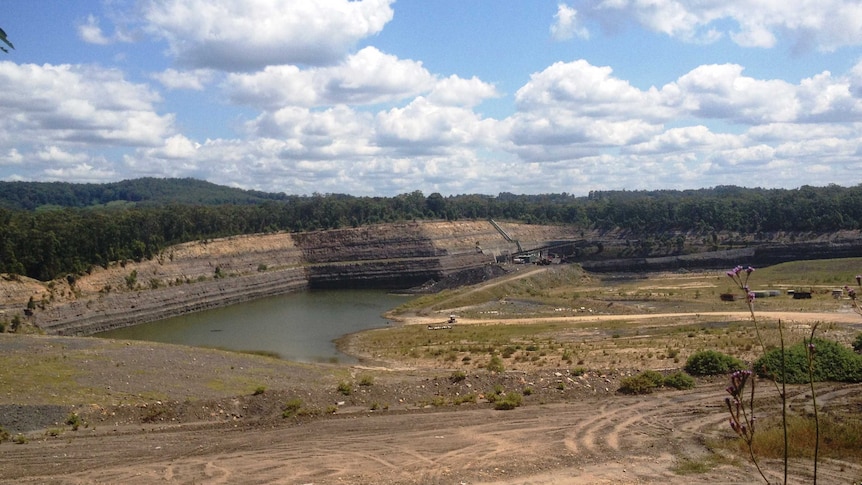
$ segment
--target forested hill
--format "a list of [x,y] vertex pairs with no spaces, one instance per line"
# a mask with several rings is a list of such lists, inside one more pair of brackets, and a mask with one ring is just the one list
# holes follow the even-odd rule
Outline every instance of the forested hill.
[[[519,195],[504,192],[495,196],[469,194],[444,197],[436,192],[426,196],[420,191],[389,197],[358,197],[337,194],[302,196],[245,191],[191,179],[156,179],[150,178],[106,184],[0,182],[0,273],[12,273],[47,280],[118,260],[151,258],[169,245],[208,238],[277,231],[307,231],[421,219],[472,220],[497,219],[539,224],[567,224],[586,230],[620,230],[643,245],[642,255],[653,255],[651,241],[675,237],[674,232],[716,241],[721,233],[750,234],[756,240],[767,240],[770,233],[823,234],[862,228],[862,186],[802,187],[798,189],[754,189],[726,186],[699,190],[625,191],[592,192],[583,198],[567,194]],[[678,245],[676,251],[686,250]]]
[[255,204],[270,200],[283,200],[286,195],[245,190],[223,186],[200,180],[188,178],[180,179],[142,178],[111,183],[99,184],[78,184],[62,182],[0,182],[0,208],[32,210],[47,207],[86,207],[110,205],[121,202],[148,205],[162,205],[168,203],[209,205],[230,204]]

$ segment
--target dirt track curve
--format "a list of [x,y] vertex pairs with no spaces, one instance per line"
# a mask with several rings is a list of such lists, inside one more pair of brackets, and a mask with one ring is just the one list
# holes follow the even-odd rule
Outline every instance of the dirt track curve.
[[[595,397],[572,403],[528,406],[505,412],[483,409],[397,413],[371,413],[355,416],[338,416],[270,427],[191,425],[144,432],[138,429],[83,431],[68,439],[33,442],[21,446],[3,445],[0,483],[119,483],[130,484],[172,483],[378,484],[435,484],[686,483],[756,483],[760,478],[747,462],[720,465],[707,473],[680,476],[672,468],[683,459],[697,460],[708,452],[702,443],[705,436],[728,436],[723,405],[723,384],[718,383],[690,391],[665,392],[646,396]],[[862,476],[862,465],[838,464],[823,461],[819,477],[822,483],[849,483]],[[833,385],[818,397],[824,404],[858,391],[858,387]],[[808,482],[809,463],[801,463],[793,467],[795,483]],[[766,463],[775,480],[778,463]],[[798,389],[800,399],[806,390]]]

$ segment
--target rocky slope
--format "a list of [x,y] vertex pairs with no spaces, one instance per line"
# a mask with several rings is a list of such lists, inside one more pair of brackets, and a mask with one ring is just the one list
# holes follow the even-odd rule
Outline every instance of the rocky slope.
[[[94,268],[89,274],[45,283],[7,275],[0,280],[0,322],[8,323],[17,316],[51,334],[84,335],[268,296],[311,288],[346,288],[350,287],[405,288],[441,279],[457,271],[481,267],[495,261],[496,256],[516,251],[516,245],[508,241],[488,222],[463,221],[459,222],[414,222],[295,234],[282,233],[235,237],[187,243],[168,248],[150,261],[114,263],[107,268]],[[511,225],[510,230],[537,245],[549,238],[566,237],[565,228]]]
[[[398,289],[421,286],[426,288],[459,272],[476,271],[499,260],[506,260],[520,249],[542,248],[542,256],[580,264],[589,271],[630,272],[676,270],[682,268],[729,268],[739,264],[767,265],[794,260],[862,256],[862,239],[858,231],[823,235],[768,235],[760,241],[738,235],[723,235],[711,241],[699,234],[674,233],[651,236],[648,246],[633,235],[620,232],[586,231],[569,226],[547,226],[481,221],[423,221],[294,234],[279,233],[192,242],[170,247],[150,261],[114,263],[107,268],[96,267],[87,275],[70,277],[46,283],[5,274],[0,280],[0,324],[11,326],[15,320],[33,325],[50,334],[83,335],[293,291],[321,288],[375,288]],[[709,251],[716,244],[737,249]]]

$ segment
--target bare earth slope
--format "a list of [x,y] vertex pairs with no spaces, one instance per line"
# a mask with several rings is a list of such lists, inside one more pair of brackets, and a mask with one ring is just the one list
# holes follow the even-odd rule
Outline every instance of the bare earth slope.
[[[45,283],[7,275],[0,277],[0,320],[9,321],[16,315],[23,317],[30,298],[36,306],[27,321],[52,334],[85,335],[113,328],[161,319],[185,313],[313,287],[367,286],[404,288],[444,277],[452,272],[485,265],[494,261],[497,255],[515,250],[517,246],[505,240],[488,221],[439,222],[392,224],[296,234],[284,233],[234,237],[186,243],[168,248],[151,261],[113,263],[107,268],[95,267],[89,274]],[[546,239],[564,237],[566,228],[509,224],[507,230],[518,237],[537,245]]]

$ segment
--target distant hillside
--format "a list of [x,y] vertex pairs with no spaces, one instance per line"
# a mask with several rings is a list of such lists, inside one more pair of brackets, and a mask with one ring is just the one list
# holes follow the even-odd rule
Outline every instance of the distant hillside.
[[82,184],[62,182],[0,182],[0,207],[11,209],[33,210],[46,207],[73,207],[77,208],[112,205],[122,202],[138,205],[162,205],[171,203],[189,205],[219,205],[223,204],[244,205],[286,199],[285,195],[246,190],[217,185],[209,182],[190,178],[178,179],[143,178],[103,184]]
[[625,245],[616,256],[598,240],[593,245],[604,257],[652,258],[775,243],[814,241],[825,235],[849,232],[856,239],[862,226],[862,185],[771,189],[719,186],[712,189],[639,191],[593,191],[583,198],[569,194],[520,195],[505,193],[495,195],[468,194],[445,196],[435,192],[427,196],[420,191],[388,197],[361,197],[339,194],[287,195],[258,192],[226,187],[199,180],[146,178],[106,184],[0,182],[0,272],[24,275],[45,281],[61,276],[86,272],[94,265],[105,266],[114,261],[151,259],[169,245],[228,236],[282,231],[303,232],[419,220],[489,220],[558,225],[574,228],[585,241],[590,231],[613,232],[624,239]]

